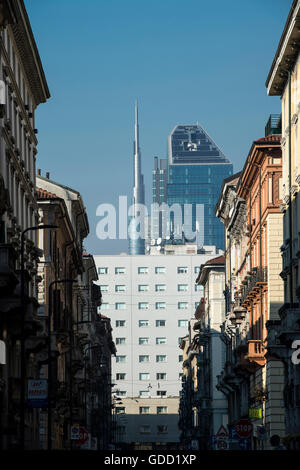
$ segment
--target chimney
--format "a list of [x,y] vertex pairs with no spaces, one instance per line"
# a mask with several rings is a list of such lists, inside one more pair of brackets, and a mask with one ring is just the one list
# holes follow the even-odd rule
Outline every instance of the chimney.
[[41,175],[41,169],[38,169],[37,173],[40,177]]
[[46,172],[46,178],[49,179],[50,177],[50,173],[48,172]]

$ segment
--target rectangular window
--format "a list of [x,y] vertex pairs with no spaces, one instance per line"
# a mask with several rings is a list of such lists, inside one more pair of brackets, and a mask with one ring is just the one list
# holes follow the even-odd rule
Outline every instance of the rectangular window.
[[139,430],[140,434],[149,434],[150,432],[150,425],[143,425],[139,427]]
[[126,290],[126,286],[124,285],[115,285],[115,292],[125,292]]
[[199,305],[199,302],[195,302],[195,308],[196,310]]
[[125,327],[126,321],[124,320],[116,320],[116,327]]
[[121,302],[119,303],[115,303],[115,309],[118,310],[125,310],[126,308],[126,304],[125,302]]
[[138,274],[147,274],[148,272],[148,267],[138,267]]
[[178,309],[187,309],[188,307],[188,302],[178,302]]
[[178,320],[178,327],[188,327],[188,320]]
[[138,285],[138,291],[141,292],[149,291],[149,285]]
[[188,285],[186,284],[178,284],[178,291],[182,292],[183,291],[188,291]]
[[157,433],[160,434],[165,434],[168,432],[168,428],[167,425],[158,425],[157,428]]
[[183,361],[183,355],[179,355],[178,357],[178,361],[181,362]]
[[116,338],[116,344],[119,345],[124,345],[126,341],[126,338],[122,337],[123,338],[118,337],[120,338]]
[[138,308],[141,309],[149,309],[149,303],[147,302],[139,302],[138,304]]
[[203,287],[202,285],[195,284],[195,290],[196,292],[201,291],[202,291]]
[[167,393],[168,392],[160,390],[158,391],[157,392],[157,396],[161,397],[165,397]]
[[139,362],[141,363],[145,362],[149,362],[149,355],[139,355]]
[[164,284],[156,284],[155,287],[155,291],[159,292],[166,291],[166,285]]
[[157,337],[156,340],[156,344],[166,344],[167,340],[166,341],[166,337]]
[[156,320],[156,327],[165,327],[166,325],[166,320]]
[[125,274],[125,267],[115,267],[115,274]]
[[188,272],[188,268],[186,267],[177,267],[177,273],[180,274],[186,274]]
[[125,414],[125,407],[117,407],[115,408],[116,414]]
[[140,337],[139,340],[139,345],[145,345],[149,344],[149,338],[147,337]]
[[157,373],[156,375],[156,379],[159,380],[166,380],[167,374],[165,373]]
[[139,396],[142,397],[149,397],[149,391],[139,391]]
[[157,406],[157,414],[166,414],[167,412],[167,407],[165,406]]
[[149,320],[139,320],[139,327],[148,327],[149,325]]
[[98,270],[98,274],[108,274],[108,267],[99,267]]
[[150,412],[150,407],[148,406],[141,406],[143,407],[139,407],[139,414],[149,414]]
[[116,376],[116,380],[125,380],[126,374],[124,373],[117,373]]
[[167,355],[156,355],[156,362],[166,362],[167,357],[165,356]]
[[139,373],[139,380],[150,380],[150,373]]
[[126,391],[118,391],[117,394],[117,396],[121,397],[121,396],[125,397],[126,395]]
[[122,363],[126,362],[126,356],[124,355],[117,355],[116,357],[116,361],[117,363],[121,363],[122,361]]
[[158,309],[165,309],[166,307],[166,303],[164,302],[156,302],[155,306],[157,310]]
[[166,269],[165,271],[165,267],[155,267],[155,274],[161,274],[165,273]]
[[102,303],[101,306],[101,310],[108,310],[109,308],[109,303]]
[[182,341],[182,337],[178,337],[178,344],[180,345]]
[[198,274],[200,271],[200,267],[199,266],[195,266],[194,271],[195,274]]
[[107,285],[100,285],[101,292],[108,292],[109,288],[109,286]]

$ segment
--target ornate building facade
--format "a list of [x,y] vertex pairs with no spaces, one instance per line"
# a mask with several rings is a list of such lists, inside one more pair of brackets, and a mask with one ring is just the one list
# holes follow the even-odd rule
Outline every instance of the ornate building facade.
[[[26,234],[23,231],[38,224],[38,208],[35,196],[35,163],[36,159],[37,131],[35,123],[35,111],[39,104],[44,103],[50,96],[41,62],[24,4],[22,0],[2,0],[1,4],[0,17],[0,126],[1,130],[0,143],[0,337],[5,354],[5,359],[0,366],[0,445],[4,448],[14,448],[19,445],[22,422],[22,408],[20,404],[22,389],[21,384],[22,368],[26,367],[26,376],[33,376],[37,371],[37,362],[33,352],[28,351],[25,367],[22,351],[24,344],[22,338],[34,336],[38,328],[37,315],[37,264],[38,254],[36,242],[36,230],[28,230]],[[28,445],[35,448],[39,440],[38,412],[33,409],[26,409],[26,422]],[[24,233],[24,291],[23,308],[21,308],[21,288],[20,284],[21,262],[21,233]],[[20,327],[24,318],[24,330]]]

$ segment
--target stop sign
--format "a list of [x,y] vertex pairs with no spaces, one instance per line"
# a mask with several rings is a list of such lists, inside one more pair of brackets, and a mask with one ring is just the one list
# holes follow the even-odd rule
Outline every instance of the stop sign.
[[88,433],[86,429],[82,427],[80,427],[79,432],[80,437],[79,438],[76,442],[80,445],[86,444],[85,443],[88,439]]
[[236,425],[235,424],[234,430],[239,437],[242,438],[249,438],[253,431],[253,424],[247,419],[240,419]]

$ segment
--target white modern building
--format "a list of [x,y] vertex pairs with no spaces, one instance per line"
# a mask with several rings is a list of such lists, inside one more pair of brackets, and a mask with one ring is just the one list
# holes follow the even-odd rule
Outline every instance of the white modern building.
[[203,254],[141,255],[129,255],[95,256],[95,260],[102,293],[102,313],[110,317],[113,329],[113,337],[117,350],[112,366],[112,374],[113,392],[118,399],[115,410],[118,420],[118,429],[117,442],[138,443],[177,443],[179,439],[178,418],[179,394],[181,387],[182,365],[182,352],[179,346],[182,337],[187,334],[188,322],[194,316],[195,310],[203,294],[203,287],[195,285],[200,265],[219,254],[215,247],[206,247]]

